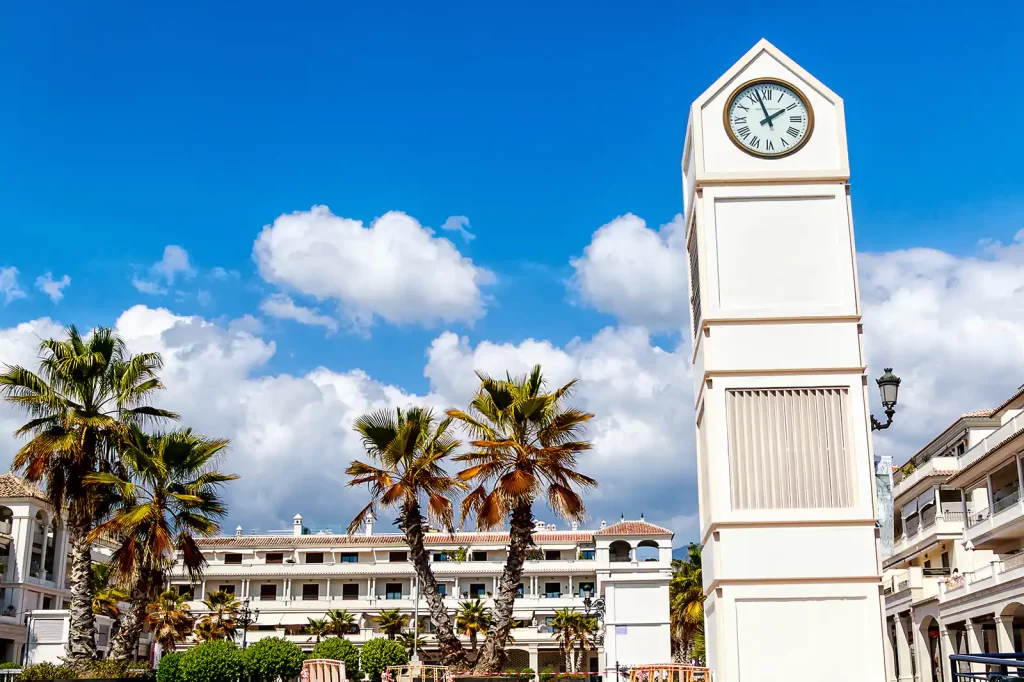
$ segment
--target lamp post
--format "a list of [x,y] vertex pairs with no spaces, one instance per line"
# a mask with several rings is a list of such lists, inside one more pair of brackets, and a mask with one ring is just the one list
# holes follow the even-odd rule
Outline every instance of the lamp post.
[[593,599],[589,590],[585,590],[583,603],[585,616],[589,619],[593,615],[594,639],[595,646],[601,646],[603,643],[603,625],[605,613],[605,599],[602,597]]
[[250,600],[247,596],[239,612],[238,621],[242,627],[242,648],[245,649],[247,645],[247,632],[249,625],[257,621],[259,616],[259,609],[250,609]]
[[883,375],[876,380],[879,390],[882,404],[884,408],[884,412],[887,418],[886,422],[882,423],[871,414],[871,430],[873,431],[886,429],[891,425],[895,411],[901,379],[893,373],[892,368],[885,368]]

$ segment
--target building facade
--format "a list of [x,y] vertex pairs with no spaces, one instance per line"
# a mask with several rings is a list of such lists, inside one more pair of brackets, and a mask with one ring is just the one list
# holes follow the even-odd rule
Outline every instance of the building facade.
[[[374,618],[384,610],[399,609],[410,618],[408,630],[412,631],[417,598],[415,572],[402,534],[374,533],[372,521],[360,534],[305,533],[300,515],[295,516],[293,529],[289,534],[234,535],[201,540],[201,546],[208,562],[202,582],[192,585],[180,569],[172,575],[172,587],[192,597],[189,604],[195,616],[205,612],[202,600],[212,591],[227,590],[260,612],[245,634],[249,642],[265,637],[282,637],[311,650],[315,642],[304,630],[309,618],[323,618],[329,609],[347,609],[358,621],[347,637],[358,646],[382,635]],[[585,611],[588,596],[594,609],[597,599],[604,598],[603,641],[582,664],[587,670],[613,673],[618,665],[670,662],[669,601],[672,543],[672,531],[641,520],[626,520],[594,530],[564,529],[538,523],[534,536],[535,547],[526,563],[514,611],[515,625],[508,651],[508,666],[538,670],[564,670],[564,660],[550,625],[557,609],[570,608]],[[454,614],[460,601],[478,597],[489,607],[507,555],[508,534],[500,532],[430,532],[425,542],[449,612]],[[433,629],[425,599],[419,598],[419,632],[427,636],[426,660],[437,660],[436,645],[429,636]]]
[[1024,502],[1020,499],[1024,480],[1024,386],[997,408],[966,413],[895,471],[893,523],[895,535],[893,555],[885,561],[884,587],[887,641],[892,661],[887,677],[892,681],[950,682],[949,655],[953,653],[1007,653],[1024,651],[1021,635],[1024,628]]

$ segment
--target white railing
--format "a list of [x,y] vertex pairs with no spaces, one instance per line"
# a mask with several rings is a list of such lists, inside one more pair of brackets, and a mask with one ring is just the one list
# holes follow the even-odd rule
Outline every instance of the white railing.
[[967,527],[970,528],[988,519],[990,515],[988,508],[986,508],[979,510],[970,512],[967,522]]
[[1018,489],[1008,495],[1000,499],[993,504],[993,513],[998,513],[1015,505],[1018,501],[1020,497]]
[[944,520],[948,522],[964,522],[964,511],[944,511],[943,516]]
[[1024,566],[1024,552],[1019,553],[1003,560],[1000,565],[1000,573],[1004,573]]
[[960,469],[956,457],[939,457],[933,457],[912,472],[904,476],[899,481],[894,481],[893,498],[896,499],[912,488],[920,481],[934,474],[937,468],[944,471]]
[[986,455],[995,447],[1018,431],[1024,430],[1024,413],[1016,416],[987,436],[963,454],[960,458],[960,468],[966,468]]
[[994,577],[994,569],[993,564],[989,564],[989,565],[975,570],[971,572],[966,573],[968,584],[973,584]]

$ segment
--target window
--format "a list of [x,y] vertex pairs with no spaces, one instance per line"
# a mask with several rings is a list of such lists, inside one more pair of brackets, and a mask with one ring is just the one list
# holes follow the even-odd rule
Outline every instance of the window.
[[545,553],[545,560],[561,560],[561,552],[556,550],[546,550]]
[[358,563],[358,553],[341,553],[340,556],[341,563]]
[[950,568],[949,561],[949,552],[942,552],[941,557],[941,566],[944,568]]
[[697,236],[697,232],[694,228],[693,236],[689,245],[690,285],[691,294],[690,299],[692,316],[693,336],[696,337],[700,326],[701,319],[701,304],[700,285],[699,260]]
[[924,563],[923,568],[931,568],[931,564],[930,560],[925,560]]
[[442,583],[438,583],[437,586],[439,594],[442,598],[447,597],[447,585]]
[[260,586],[260,601],[271,601],[276,600],[277,588],[276,584],[265,584]]
[[230,565],[240,565],[242,562],[242,555],[239,553],[229,553],[225,554],[224,563]]
[[193,600],[193,589],[191,585],[176,585],[175,590],[178,595],[183,597],[187,600]]
[[43,596],[42,610],[48,610],[52,608],[52,596]]
[[392,551],[389,555],[389,562],[404,562],[408,561],[408,556],[407,552],[401,551]]
[[302,589],[302,600],[317,600],[319,597],[319,584],[313,583],[315,584],[303,584]]
[[316,553],[306,553],[306,564],[320,564],[324,563],[324,553],[320,552]]
[[283,564],[283,553],[267,553],[266,556],[266,564]]
[[581,550],[580,555],[580,560],[595,560],[596,556],[596,551],[593,549],[586,550]]
[[848,390],[840,388],[815,388],[811,389],[744,389],[727,391],[727,416],[731,495],[733,509],[810,509],[851,507],[853,503],[853,464],[848,446],[850,409]]
[[547,598],[556,598],[561,597],[561,587],[560,583],[556,582],[545,583],[545,594]]
[[219,585],[219,591],[234,595],[235,593],[235,585],[226,584],[226,585]]
[[441,552],[433,554],[433,562],[445,562],[449,560],[446,554]]
[[346,583],[342,585],[342,600],[356,600],[359,596],[359,585],[356,583]]
[[519,583],[517,586],[516,591],[516,597],[519,598],[523,598],[524,596],[524,587],[523,583]]
[[581,582],[579,585],[579,596],[584,598],[588,597],[593,596],[594,592],[594,582]]
[[481,583],[471,583],[469,587],[469,597],[484,597],[486,593],[485,584]]
[[472,551],[470,559],[472,561],[487,561],[487,551]]
[[401,583],[386,583],[385,587],[387,600],[396,600],[402,598],[402,587]]

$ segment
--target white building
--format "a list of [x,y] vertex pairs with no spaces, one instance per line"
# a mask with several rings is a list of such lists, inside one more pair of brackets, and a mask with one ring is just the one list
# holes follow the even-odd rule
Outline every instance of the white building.
[[895,668],[888,671],[889,680],[930,682],[950,679],[948,656],[952,653],[1024,652],[1021,635],[1024,624],[1024,506],[1020,494],[1024,481],[1021,458],[1024,447],[1024,386],[998,408],[964,414],[896,471],[894,493],[895,553],[885,561],[884,586],[888,639]]
[[[202,582],[192,586],[179,568],[173,575],[172,586],[194,597],[189,606],[197,616],[204,612],[203,597],[216,590],[227,590],[259,610],[258,620],[246,632],[248,641],[270,636],[282,637],[311,650],[314,641],[303,630],[309,618],[323,618],[328,609],[346,609],[357,617],[357,627],[347,637],[358,645],[381,635],[373,618],[383,610],[399,608],[410,616],[414,613],[415,572],[402,534],[374,533],[371,524],[360,534],[303,533],[302,518],[297,514],[291,534],[230,535],[200,541],[208,562]],[[583,663],[590,671],[609,671],[617,665],[670,662],[669,605],[668,591],[671,574],[672,531],[642,520],[624,520],[597,530],[561,529],[540,523],[535,532],[536,553],[527,561],[513,617],[518,620],[508,652],[510,666],[537,670],[558,669],[565,663],[549,626],[556,609],[569,607],[583,611],[585,597],[605,598],[606,608],[603,644]],[[425,537],[434,572],[444,593],[449,612],[454,614],[459,602],[476,596],[489,605],[507,555],[508,533],[499,532],[431,532]],[[427,603],[419,599],[420,633],[432,632]],[[459,548],[466,549],[466,561],[450,560]],[[428,645],[428,659],[435,658]]]

